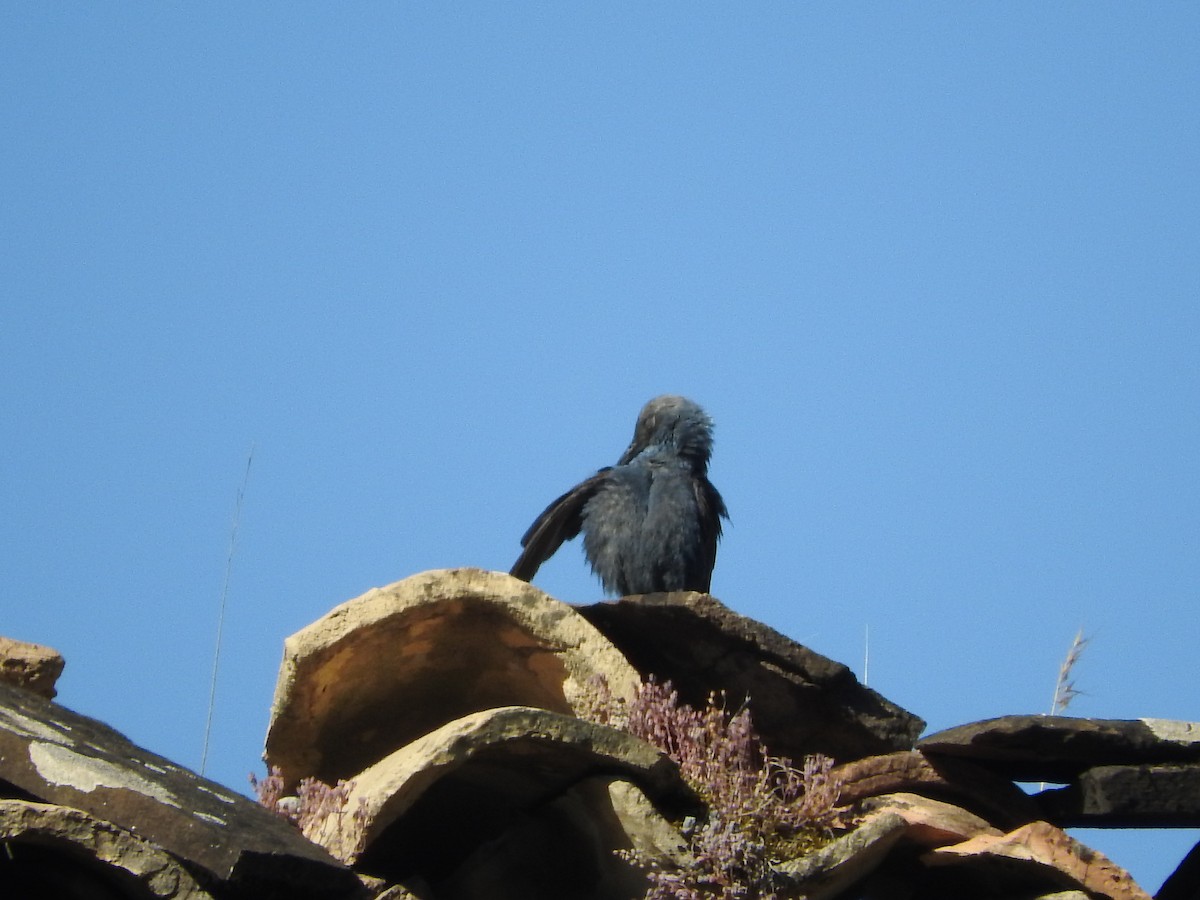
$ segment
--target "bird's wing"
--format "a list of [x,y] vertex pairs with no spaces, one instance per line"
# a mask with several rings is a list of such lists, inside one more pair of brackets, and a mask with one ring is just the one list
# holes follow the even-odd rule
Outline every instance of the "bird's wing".
[[721,518],[728,519],[728,513],[721,495],[707,478],[699,478],[694,483],[701,537],[701,557],[698,563],[698,572],[700,576],[700,583],[696,590],[706,593],[710,590],[711,576],[716,561],[717,545],[722,533]]
[[553,501],[536,519],[521,539],[523,551],[509,573],[525,581],[530,581],[542,563],[549,559],[565,541],[575,538],[581,530],[583,509],[587,502],[608,478],[611,468],[605,468]]

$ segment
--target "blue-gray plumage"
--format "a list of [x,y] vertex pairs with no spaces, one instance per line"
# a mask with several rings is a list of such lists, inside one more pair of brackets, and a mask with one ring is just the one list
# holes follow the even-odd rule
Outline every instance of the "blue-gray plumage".
[[700,406],[681,396],[665,395],[649,400],[639,415],[633,439],[614,467],[604,468],[551,503],[520,540],[524,550],[510,572],[527,582],[562,543],[582,533],[586,558],[607,591],[617,595],[683,590],[708,592],[722,528],[720,519],[729,517],[720,494],[706,476],[712,448],[712,422]]

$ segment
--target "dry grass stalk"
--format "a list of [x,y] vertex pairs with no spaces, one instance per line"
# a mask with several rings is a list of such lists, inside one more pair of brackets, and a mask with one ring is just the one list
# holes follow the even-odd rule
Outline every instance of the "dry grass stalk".
[[1084,636],[1083,630],[1079,629],[1060,668],[1054,694],[1050,715],[1058,715],[1063,713],[1071,702],[1082,693],[1076,686],[1071,674],[1073,669],[1079,661],[1090,639]]

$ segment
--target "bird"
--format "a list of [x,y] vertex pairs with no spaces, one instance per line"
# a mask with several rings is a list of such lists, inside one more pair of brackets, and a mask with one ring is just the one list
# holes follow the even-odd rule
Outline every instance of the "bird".
[[662,395],[649,400],[639,413],[632,440],[614,466],[605,467],[554,500],[535,520],[521,539],[523,550],[510,572],[527,583],[563,543],[582,534],[585,557],[606,591],[616,596],[671,591],[709,592],[723,520],[729,518],[723,498],[708,478],[713,422],[699,405],[678,395]]

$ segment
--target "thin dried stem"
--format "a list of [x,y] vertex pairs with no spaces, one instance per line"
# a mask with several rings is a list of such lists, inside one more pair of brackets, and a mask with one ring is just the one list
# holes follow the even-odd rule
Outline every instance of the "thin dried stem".
[[209,695],[199,769],[199,774],[203,776],[206,769],[214,711],[224,623],[231,574],[244,495],[248,481],[254,452],[253,443],[249,451],[242,483],[237,493],[224,578],[220,599]]
[[1050,715],[1057,715],[1063,713],[1072,701],[1083,692],[1077,688],[1074,681],[1071,677],[1071,672],[1079,661],[1090,639],[1084,636],[1082,627],[1077,633],[1060,668],[1055,688]]

